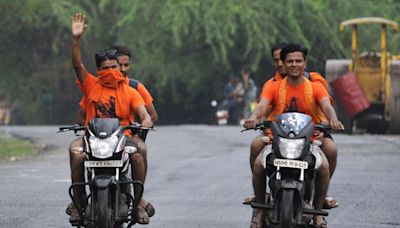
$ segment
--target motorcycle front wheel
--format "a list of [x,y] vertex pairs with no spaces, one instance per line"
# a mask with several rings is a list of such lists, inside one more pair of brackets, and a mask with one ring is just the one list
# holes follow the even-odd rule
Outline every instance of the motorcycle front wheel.
[[294,221],[293,216],[294,218],[294,207],[293,209],[294,203],[294,190],[292,189],[283,189],[282,192],[281,203],[280,220],[281,228],[290,228],[295,227]]
[[112,223],[112,213],[111,206],[109,202],[109,194],[108,189],[98,190],[97,194],[95,210],[96,220],[96,228],[113,228]]

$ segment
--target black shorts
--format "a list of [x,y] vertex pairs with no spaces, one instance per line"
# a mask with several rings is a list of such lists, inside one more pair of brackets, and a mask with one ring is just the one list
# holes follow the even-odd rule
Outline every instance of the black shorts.
[[329,131],[324,131],[324,136],[325,138],[329,138],[333,141],[334,141],[332,136]]
[[130,137],[127,136],[126,138],[127,138],[125,145],[126,146],[132,146],[138,148],[138,146],[136,142]]

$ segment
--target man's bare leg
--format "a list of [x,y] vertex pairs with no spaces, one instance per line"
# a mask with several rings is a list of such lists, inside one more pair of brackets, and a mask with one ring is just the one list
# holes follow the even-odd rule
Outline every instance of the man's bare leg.
[[[330,179],[331,179],[335,171],[337,162],[337,146],[333,141],[331,138],[327,137],[323,138],[323,139],[321,148],[325,154],[329,163],[329,167]],[[329,209],[339,206],[337,202],[334,198],[330,197],[326,197],[322,208]]]
[[[82,137],[76,139],[70,144],[69,151],[70,158],[71,178],[72,183],[83,182],[85,181],[84,174],[84,161],[86,160],[86,156],[83,150],[83,145],[82,147],[83,142]],[[86,195],[84,186],[78,186],[73,188],[73,195],[76,202],[79,208],[84,208],[86,201],[85,197]],[[75,205],[70,204],[67,209],[67,213],[71,215],[70,221],[80,220],[79,219],[78,211],[76,210]]]
[[[314,208],[320,210],[321,210],[329,185],[329,179],[330,181],[329,172],[329,164],[327,159],[324,153],[321,151],[322,164],[321,165],[318,169],[316,175],[315,185],[315,189]],[[313,216],[314,224],[319,225],[324,223],[324,220],[323,216],[317,215]]]
[[250,163],[251,171],[253,172],[254,163],[260,153],[266,144],[262,139],[263,136],[264,138],[264,135],[260,135],[255,138],[254,139],[251,144],[250,157]]
[[[264,135],[260,135],[253,139],[252,144],[251,142],[250,155],[249,161],[250,163],[251,171],[253,174],[254,164],[258,156],[261,152],[265,146],[266,144],[262,139],[263,136],[264,138]],[[243,202],[245,204],[249,204],[254,201],[255,195],[254,196],[253,194],[246,197]]]
[[[137,151],[138,149],[138,151],[130,155],[131,166],[132,174],[132,179],[136,181],[140,181],[143,185],[144,187],[147,171],[147,148],[143,141],[139,138],[134,136],[133,140],[138,146]],[[139,224],[148,224],[149,222],[149,217],[145,209],[148,204],[144,199],[142,194],[142,197],[138,205],[136,214],[138,221]],[[139,196],[137,192],[135,192],[135,198],[138,198]]]
[[336,145],[331,138],[323,138],[322,144],[321,147],[322,150],[325,154],[328,160],[329,164],[329,167],[330,177],[331,179],[336,169],[337,157],[337,147]]
[[[266,184],[265,177],[266,173],[262,163],[262,154],[260,154],[257,158],[254,163],[253,170],[253,178],[252,176],[253,188],[255,193],[255,197],[254,202],[259,203],[265,203],[265,192]],[[254,209],[253,210],[253,214],[252,221],[250,227],[258,227],[263,225],[266,214],[264,210]]]

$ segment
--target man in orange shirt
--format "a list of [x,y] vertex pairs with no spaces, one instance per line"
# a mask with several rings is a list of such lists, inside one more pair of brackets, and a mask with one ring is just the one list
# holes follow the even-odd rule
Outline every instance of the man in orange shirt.
[[[137,91],[126,84],[126,80],[121,73],[116,51],[112,49],[107,49],[97,52],[95,56],[98,71],[97,72],[98,78],[88,73],[81,61],[80,42],[80,38],[83,34],[86,28],[84,15],[77,13],[72,18],[72,35],[73,39],[72,46],[72,61],[74,69],[82,91],[86,97],[85,107],[86,109],[85,123],[87,124],[92,118],[118,118],[121,125],[128,125],[134,121],[134,113],[140,118],[142,126],[148,128],[153,126],[150,115],[147,113],[143,99]],[[82,149],[82,137],[72,143],[70,147],[70,155],[71,175],[72,183],[84,181],[84,168],[83,164],[86,157]],[[132,179],[144,182],[145,176],[145,158],[139,146],[138,152],[130,155],[132,171]],[[147,214],[143,208],[139,206],[136,210],[136,215],[139,223],[146,224],[150,221]],[[83,188],[74,188],[74,195],[77,199],[79,206],[84,208]],[[72,208],[70,222],[76,222],[80,220],[76,208]],[[133,143],[131,138],[128,142]]]
[[[255,128],[257,120],[269,114],[269,119],[273,120],[275,116],[283,112],[289,108],[294,98],[299,111],[311,115],[315,123],[328,120],[330,125],[334,129],[339,129],[343,128],[342,123],[338,120],[334,109],[331,104],[331,99],[326,89],[321,83],[311,82],[304,77],[304,72],[306,65],[307,50],[299,45],[295,44],[289,44],[282,49],[279,58],[283,61],[283,65],[287,75],[283,80],[265,83],[260,99],[259,103],[249,119],[245,121],[245,128]],[[329,164],[325,155],[321,150],[322,165],[317,170],[316,187],[314,207],[321,210],[329,183]],[[265,170],[263,166],[262,154],[259,154],[253,165],[253,186],[255,194],[255,202],[260,203],[264,203],[265,197],[265,189],[266,185],[265,180]],[[265,218],[265,211],[254,209],[252,220],[251,227],[263,227],[263,222]],[[314,224],[321,227],[327,227],[324,217],[316,215],[313,218]],[[305,94],[313,95],[310,97]],[[283,90],[285,94],[281,94]]]
[[[152,122],[154,123],[158,121],[158,117],[157,113],[153,104],[153,98],[150,93],[144,85],[139,81],[135,79],[128,78],[128,72],[130,68],[130,62],[131,54],[130,50],[126,47],[118,45],[113,45],[109,48],[117,51],[118,62],[120,66],[120,70],[126,79],[126,83],[131,87],[137,90],[142,97],[145,103],[146,110],[150,114]],[[85,96],[81,98],[80,107],[84,110],[80,110],[78,121],[79,122],[83,123],[86,115],[85,110],[86,97]]]
[[[279,81],[286,77],[286,71],[283,62],[280,58],[280,54],[282,49],[289,43],[285,42],[279,42],[271,47],[271,53],[273,60],[275,71],[274,75],[271,79],[267,81],[266,85],[270,84],[276,81]],[[322,140],[321,148],[324,152],[329,162],[330,178],[332,178],[336,167],[337,157],[337,147],[333,140],[331,135],[327,131]],[[264,136],[260,135],[253,140],[251,144],[250,155],[250,162],[251,172],[253,169],[253,165],[255,160],[260,153],[264,147],[266,142],[263,141]],[[313,82],[320,82],[328,91],[328,85],[325,79],[319,74],[315,72],[305,72],[304,75],[306,78]],[[326,209],[328,209],[339,206],[336,200],[331,197],[326,197],[323,207]],[[244,201],[245,204],[250,204],[254,199],[254,194],[245,198]],[[269,112],[265,115],[268,116]]]

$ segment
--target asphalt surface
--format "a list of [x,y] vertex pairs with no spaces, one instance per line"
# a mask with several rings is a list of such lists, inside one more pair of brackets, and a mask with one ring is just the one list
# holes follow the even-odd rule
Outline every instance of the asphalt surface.
[[[226,127],[194,125],[163,126],[148,135],[149,167],[145,193],[145,198],[151,201],[156,207],[156,214],[146,227],[178,228],[183,227],[195,228],[226,227],[249,227],[251,208],[241,204],[244,197],[252,193],[250,169],[248,163],[249,145],[256,132],[240,133],[240,127]],[[338,165],[328,193],[339,201],[341,207],[330,210],[330,215],[327,219],[329,227],[364,227],[371,228],[400,227],[400,136],[352,135],[333,135],[339,147]],[[69,201],[67,190],[70,183],[67,145],[74,137],[72,133],[56,134],[57,126],[42,126],[38,127],[0,127],[0,131],[7,131],[18,136],[32,138],[35,142],[47,145],[46,149],[39,154],[15,161],[0,161],[0,227],[70,227],[67,216],[64,211]]]

